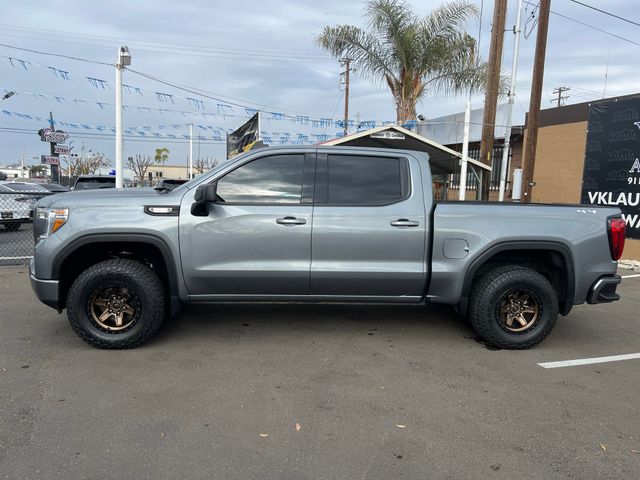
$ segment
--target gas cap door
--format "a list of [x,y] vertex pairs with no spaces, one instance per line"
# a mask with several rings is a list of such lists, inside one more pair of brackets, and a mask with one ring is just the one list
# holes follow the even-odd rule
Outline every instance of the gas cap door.
[[447,239],[444,243],[443,249],[443,253],[446,258],[453,259],[460,259],[464,258],[468,255],[469,251],[469,245],[467,241],[463,239]]

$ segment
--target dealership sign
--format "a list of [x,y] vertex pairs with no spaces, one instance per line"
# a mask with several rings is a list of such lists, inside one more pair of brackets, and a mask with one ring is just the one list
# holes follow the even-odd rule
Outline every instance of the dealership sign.
[[627,237],[640,239],[640,96],[626,99],[597,102],[589,106],[589,117],[581,200],[583,204],[616,206],[620,208],[627,227]]
[[370,137],[373,138],[382,139],[399,140],[403,140],[405,139],[405,135],[403,133],[390,130],[385,131],[377,132],[371,134]]
[[63,143],[69,138],[69,134],[65,132],[58,130],[54,130],[48,127],[42,129],[38,132],[40,135],[42,141],[53,143]]
[[69,153],[69,149],[67,145],[62,145],[56,144],[54,147],[54,153],[59,154],[66,155]]
[[41,164],[58,165],[59,165],[59,157],[55,156],[41,155]]

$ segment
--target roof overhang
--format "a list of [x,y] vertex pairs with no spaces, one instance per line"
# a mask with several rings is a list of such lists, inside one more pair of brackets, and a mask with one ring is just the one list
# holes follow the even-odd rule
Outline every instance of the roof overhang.
[[[329,146],[356,146],[386,148],[421,151],[428,153],[432,174],[449,174],[458,172],[458,165],[462,155],[458,152],[402,127],[395,125],[388,125],[367,130],[343,137],[323,142],[322,145]],[[468,158],[469,163],[485,171],[491,171],[491,167],[473,159]]]

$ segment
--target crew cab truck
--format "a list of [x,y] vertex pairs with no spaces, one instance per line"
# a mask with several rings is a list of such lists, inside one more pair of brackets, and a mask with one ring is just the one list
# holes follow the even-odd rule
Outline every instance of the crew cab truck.
[[567,315],[575,304],[617,301],[616,287],[621,281],[615,270],[624,245],[624,223],[618,208],[572,205],[499,204],[468,202],[434,202],[428,155],[419,152],[372,148],[314,147],[270,147],[249,151],[164,194],[151,189],[117,189],[66,193],[40,199],[34,222],[35,252],[29,268],[32,286],[39,300],[61,312],[66,307],[71,327],[86,342],[98,348],[128,348],[142,344],[156,332],[167,315],[178,313],[183,302],[340,302],[412,304],[446,303],[467,316],[479,336],[491,346],[516,349],[532,347],[549,335],[559,314]]

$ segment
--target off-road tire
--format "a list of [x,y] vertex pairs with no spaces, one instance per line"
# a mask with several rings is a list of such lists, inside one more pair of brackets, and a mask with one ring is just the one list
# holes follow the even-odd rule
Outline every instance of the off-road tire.
[[[120,259],[112,259],[95,264],[81,273],[71,286],[67,298],[67,315],[72,328],[83,341],[97,348],[104,349],[124,349],[137,347],[151,338],[161,325],[165,316],[165,298],[163,285],[159,278],[151,268],[137,261]],[[92,294],[108,285],[122,285],[136,295],[140,306],[136,321],[127,330],[120,332],[109,332],[99,328],[93,320],[90,313],[90,301]]]
[[5,229],[10,232],[17,231],[21,228],[21,223],[19,222],[10,222],[4,224]]
[[[470,322],[476,332],[484,342],[491,346],[506,349],[526,349],[537,345],[549,335],[554,327],[558,316],[558,299],[556,291],[547,278],[532,269],[516,265],[503,265],[493,269],[478,279],[473,287],[470,300],[469,317]],[[502,326],[499,312],[499,303],[504,296],[512,290],[525,290],[535,296],[540,308],[538,320],[526,331],[515,333],[508,331]]]

